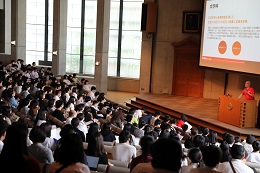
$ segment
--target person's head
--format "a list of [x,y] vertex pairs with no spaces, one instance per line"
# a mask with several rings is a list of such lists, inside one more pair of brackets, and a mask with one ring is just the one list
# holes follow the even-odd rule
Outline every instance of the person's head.
[[201,149],[195,148],[193,148],[189,151],[188,156],[192,163],[199,163],[202,159],[202,154],[200,150]]
[[125,120],[129,123],[132,123],[133,117],[133,115],[132,114],[128,114],[125,119],[127,119]]
[[250,134],[251,135],[248,135],[246,139],[246,143],[251,144],[255,141],[255,137],[254,136]]
[[84,155],[83,146],[83,142],[80,136],[77,134],[72,133],[65,136],[61,142],[61,145],[58,151],[56,161],[63,165],[71,165],[77,163],[77,162],[84,163]]
[[156,127],[160,127],[161,126],[161,122],[158,118],[156,121],[155,119],[154,126]]
[[236,144],[233,144],[232,148],[231,146],[231,150],[230,153],[233,159],[241,159],[245,158],[245,151],[244,146]]
[[256,152],[260,150],[260,141],[255,141],[252,143],[253,151]]
[[209,129],[208,128],[204,128],[202,134],[205,136],[209,134]]
[[40,143],[44,142],[46,137],[45,132],[39,127],[41,126],[34,126],[30,132],[29,137],[30,140],[34,143]]
[[149,135],[147,135],[143,136],[140,140],[140,145],[142,149],[142,153],[143,155],[147,155],[150,154],[151,147],[154,142],[154,138],[153,137]]
[[155,111],[154,115],[152,116],[159,118],[161,114],[161,112],[159,111]]
[[4,140],[6,136],[6,132],[8,128],[8,124],[5,120],[1,119],[0,120],[0,141],[3,141]]
[[96,100],[94,100],[92,104],[93,106],[98,107],[99,102]]
[[234,143],[241,143],[241,139],[237,136],[233,139],[235,140]]
[[206,166],[212,168],[216,167],[219,163],[222,157],[222,152],[219,147],[215,146],[216,145],[211,145],[209,146],[208,146],[204,149],[202,153],[203,155],[203,160]]
[[61,94],[61,90],[56,90],[55,93],[55,95],[59,96],[60,98]]
[[180,170],[181,166],[181,162],[183,154],[182,153],[182,148],[180,143],[174,140],[168,139],[159,139],[152,145],[151,154],[152,158],[153,158],[151,162],[152,166],[157,169],[165,169],[165,170],[178,172]]
[[248,88],[251,86],[251,82],[250,81],[246,81],[245,83],[245,87]]
[[222,157],[221,162],[225,162],[230,160],[231,159],[230,150],[229,144],[225,141],[223,141],[220,146],[221,151],[222,149],[222,155],[223,153]]
[[215,144],[217,141],[217,133],[215,131],[211,131],[209,137],[209,143],[211,144]]
[[187,120],[186,115],[184,114],[182,114],[180,118],[182,121],[186,122]]
[[70,96],[69,101],[68,99],[68,104],[73,103],[71,104],[75,104],[75,97],[74,96]]
[[204,137],[200,135],[196,135],[193,140],[194,147],[198,148],[204,145],[205,143],[205,138]]
[[84,109],[84,104],[79,104],[75,106],[75,111],[78,112],[82,112]]
[[114,105],[113,103],[113,110],[118,110],[119,109],[119,105],[115,103]]
[[80,120],[77,118],[73,118],[71,121],[71,126],[72,124],[73,128],[77,128],[79,126]]
[[[37,118],[35,119],[40,120],[46,120],[46,115],[47,111],[39,109],[41,110],[38,111]],[[37,123],[37,122],[36,121],[36,123]]]
[[52,125],[48,123],[42,123],[40,126],[40,127],[43,131],[45,133],[46,137],[50,137],[51,135],[51,133]]
[[2,110],[2,114],[5,116],[9,117],[11,114],[12,110],[10,106],[4,106]]
[[109,115],[113,114],[112,113],[112,110],[109,108],[106,109],[106,114]]
[[225,138],[225,140],[229,145],[230,143],[230,145],[234,143],[234,136],[233,135],[228,133]]
[[102,151],[103,153],[104,151],[103,136],[98,132],[96,133],[95,133],[91,135],[90,135],[88,143],[88,147],[86,151],[86,155],[95,156],[97,157],[102,155]]
[[125,143],[130,141],[131,137],[131,133],[129,131],[125,130],[121,131],[121,132],[119,136],[119,143]]
[[47,106],[49,107],[47,108],[51,108],[54,107],[55,99],[50,99],[48,102]]
[[103,135],[107,135],[107,134],[111,133],[111,123],[109,122],[105,122],[107,123],[104,123],[101,130],[101,134]]
[[55,107],[58,108],[62,108],[63,106],[63,101],[61,100],[57,100],[55,103]]
[[97,133],[99,129],[99,127],[97,123],[91,123],[89,129],[88,133]]
[[183,124],[182,127],[182,129],[185,133],[188,129],[188,125],[187,124]]
[[95,92],[96,91],[96,87],[94,86],[92,86],[91,89],[92,92]]
[[160,134],[159,139],[164,138],[169,138],[170,134],[171,133],[167,130],[162,130]]
[[[152,131],[152,127],[149,125],[145,125],[144,128],[144,135],[150,135]],[[139,124],[139,129],[140,127],[140,126]],[[141,121],[143,122],[145,121]],[[140,124],[140,122],[138,123]],[[145,124],[146,123],[144,123],[144,124]]]
[[170,116],[169,115],[165,115],[164,120],[164,122],[169,122],[170,120]]
[[79,121],[83,121],[84,119],[84,114],[83,113],[79,113],[78,115],[77,113],[77,119],[78,117]]
[[67,124],[61,129],[60,134],[61,138],[63,138],[69,134],[71,134],[75,132],[73,126],[71,124]]

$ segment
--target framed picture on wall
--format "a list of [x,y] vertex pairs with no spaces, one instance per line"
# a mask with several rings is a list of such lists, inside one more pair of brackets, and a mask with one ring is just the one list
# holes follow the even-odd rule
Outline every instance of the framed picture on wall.
[[200,33],[201,29],[201,12],[192,12],[184,11],[183,14],[183,19],[182,32],[185,33]]

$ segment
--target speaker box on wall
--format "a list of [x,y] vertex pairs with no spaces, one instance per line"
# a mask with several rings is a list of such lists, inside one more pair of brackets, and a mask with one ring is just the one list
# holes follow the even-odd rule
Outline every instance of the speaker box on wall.
[[141,25],[141,31],[149,32],[151,33],[156,32],[157,18],[157,13],[158,7],[157,3],[150,2],[148,3],[144,3],[142,4],[142,8]]

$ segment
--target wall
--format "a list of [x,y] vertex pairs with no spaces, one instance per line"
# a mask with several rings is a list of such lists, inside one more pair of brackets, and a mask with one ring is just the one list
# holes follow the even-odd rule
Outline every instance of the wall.
[[178,42],[189,36],[193,36],[198,39],[200,39],[200,34],[182,34],[182,19],[183,11],[202,11],[203,0],[162,0],[158,0],[158,17],[157,30],[154,43],[152,63],[152,73],[151,92],[154,93],[160,93],[160,94],[164,93],[171,94],[172,92],[172,79],[174,56],[174,50],[171,44],[173,42]]
[[108,90],[115,91],[133,92],[138,92],[139,90],[140,81],[137,79],[130,79],[122,78],[112,77],[108,77]]

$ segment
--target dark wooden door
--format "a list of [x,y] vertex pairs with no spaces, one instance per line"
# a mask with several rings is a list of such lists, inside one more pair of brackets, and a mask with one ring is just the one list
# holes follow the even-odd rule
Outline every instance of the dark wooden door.
[[188,46],[182,45],[184,46],[179,46],[175,51],[175,56],[173,78],[173,83],[172,94],[175,95],[181,96],[198,97],[203,97],[203,89],[204,73],[204,69],[200,68],[199,67],[199,51],[199,47],[194,47],[190,45]]

